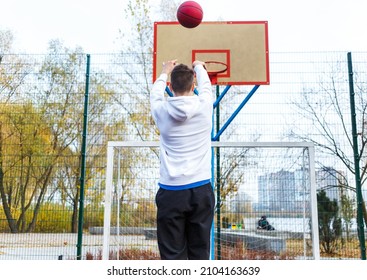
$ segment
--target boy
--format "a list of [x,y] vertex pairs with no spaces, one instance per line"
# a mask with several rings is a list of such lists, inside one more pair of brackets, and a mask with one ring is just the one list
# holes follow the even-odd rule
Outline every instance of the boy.
[[[157,213],[157,236],[161,259],[179,260],[192,259],[205,260],[209,259],[210,249],[210,234],[214,213],[215,198],[211,184],[211,142],[213,99],[210,80],[205,69],[205,63],[200,61],[193,61],[193,69],[183,64],[177,64],[177,60],[172,60],[164,63],[162,73],[155,82],[150,94],[151,110],[153,118],[160,132],[160,170],[159,189],[156,195]],[[165,99],[164,94],[168,76],[171,75],[170,88],[174,96]],[[193,94],[195,72],[198,85],[198,95]]]

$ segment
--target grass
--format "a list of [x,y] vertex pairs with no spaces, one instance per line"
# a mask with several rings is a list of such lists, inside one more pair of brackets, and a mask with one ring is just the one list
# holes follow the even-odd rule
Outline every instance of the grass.
[[[286,250],[280,254],[268,251],[252,250],[247,249],[242,242],[238,242],[232,246],[224,245],[221,247],[220,258],[222,260],[294,260],[304,256],[304,247],[303,240],[297,239],[287,239]],[[339,250],[333,254],[327,254],[321,251],[320,256],[321,258],[334,259],[360,259],[360,249],[358,239],[353,239],[349,241],[341,244]],[[143,250],[136,248],[130,249],[119,249],[119,260],[159,260],[160,258],[159,253],[152,250]],[[100,251],[95,255],[89,252],[85,255],[87,260],[102,260],[102,252]],[[311,257],[312,253],[311,247],[306,243],[306,256]],[[117,253],[111,251],[109,258],[111,260],[117,260]],[[215,258],[218,259],[217,251]]]
[[[117,258],[117,252],[115,251],[110,251],[109,256],[109,260],[118,260],[116,259],[123,260],[159,260],[160,258],[159,254],[151,250],[141,250],[137,248],[132,248],[134,249],[120,249],[119,252],[119,258]],[[96,256],[91,253],[89,251],[86,255],[86,260],[102,260],[102,251],[99,251]]]
[[[348,241],[349,242],[343,241],[340,242],[337,250],[333,253],[328,253],[324,252],[320,245],[320,257],[327,259],[360,259],[361,255],[359,241],[357,238],[353,238]],[[288,239],[286,247],[287,249],[287,254],[292,254],[300,256],[304,256],[304,247],[303,240],[297,239]],[[312,256],[312,248],[309,241],[306,244],[306,256]]]

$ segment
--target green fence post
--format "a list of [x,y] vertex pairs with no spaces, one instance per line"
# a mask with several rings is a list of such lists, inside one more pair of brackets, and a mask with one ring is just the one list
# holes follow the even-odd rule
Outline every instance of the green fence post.
[[79,208],[78,225],[78,229],[77,252],[77,260],[82,260],[82,248],[83,226],[84,204],[84,190],[85,182],[86,160],[86,149],[87,135],[88,113],[88,107],[89,85],[90,61],[90,54],[87,54],[86,77],[85,94],[84,105],[83,128],[82,140],[81,155],[81,165],[80,188]]
[[347,56],[348,60],[348,68],[349,84],[350,96],[351,118],[352,129],[353,143],[353,147],[355,170],[356,189],[357,199],[357,225],[359,241],[360,242],[361,258],[362,260],[366,260],[366,252],[364,232],[364,225],[362,208],[363,198],[361,188],[360,168],[359,163],[360,159],[358,149],[358,136],[356,126],[356,121],[355,100],[354,95],[355,97],[353,79],[352,59],[351,52],[348,52]]

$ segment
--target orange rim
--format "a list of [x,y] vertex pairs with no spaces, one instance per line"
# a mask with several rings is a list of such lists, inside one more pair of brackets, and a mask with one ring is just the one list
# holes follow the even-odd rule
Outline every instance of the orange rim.
[[205,64],[215,64],[224,66],[223,69],[222,69],[215,71],[207,71],[209,76],[214,76],[218,74],[226,72],[228,67],[226,66],[228,65],[222,62],[216,61],[205,61]]

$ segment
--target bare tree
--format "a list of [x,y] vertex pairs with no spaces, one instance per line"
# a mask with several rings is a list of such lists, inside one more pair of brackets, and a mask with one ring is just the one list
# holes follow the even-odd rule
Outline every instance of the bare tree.
[[[300,126],[292,128],[288,135],[291,139],[312,142],[321,156],[317,163],[325,170],[329,168],[328,164],[323,161],[323,157],[334,158],[352,174],[355,175],[355,168],[353,154],[352,130],[350,124],[350,119],[348,85],[347,78],[345,70],[347,66],[339,62],[331,66],[331,70],[329,75],[322,76],[317,87],[309,88],[305,88],[300,95],[300,99],[292,102],[301,118],[308,121],[310,126],[305,126],[304,131]],[[361,182],[363,187],[367,179],[367,155],[366,151],[367,137],[366,125],[367,123],[367,105],[366,94],[367,90],[365,81],[363,82],[357,74],[356,77],[356,105],[357,117],[359,150]],[[356,192],[356,188],[350,185],[345,174],[339,172],[340,175],[345,177],[343,181],[347,183],[337,184],[334,187],[342,188]],[[367,213],[364,201],[362,206],[365,225],[367,225]]]

